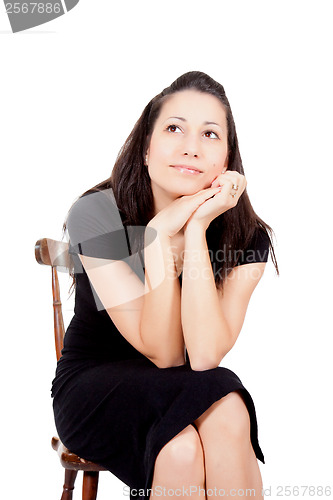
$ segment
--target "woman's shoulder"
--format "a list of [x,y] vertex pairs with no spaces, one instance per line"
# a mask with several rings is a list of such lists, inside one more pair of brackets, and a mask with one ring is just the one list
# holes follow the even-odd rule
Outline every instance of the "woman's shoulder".
[[82,241],[82,238],[87,239],[98,235],[103,234],[119,229],[123,228],[122,220],[111,188],[103,190],[88,192],[80,196],[73,204],[69,211],[66,224],[70,237],[72,241]]
[[110,187],[109,189],[87,192],[80,196],[73,204],[68,214],[66,225],[69,237],[70,253],[79,253],[86,256],[114,259],[122,258],[128,254],[127,240],[121,216],[114,197],[113,191]]

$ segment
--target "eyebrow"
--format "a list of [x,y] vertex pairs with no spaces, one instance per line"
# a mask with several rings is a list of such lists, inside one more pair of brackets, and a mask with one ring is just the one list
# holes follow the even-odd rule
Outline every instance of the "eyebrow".
[[[178,119],[184,122],[188,121],[183,117],[179,117],[173,116],[171,117],[170,117],[166,120],[164,121],[167,121],[169,119]],[[216,125],[220,127],[222,130],[222,127],[217,123],[210,121],[205,121],[204,120],[203,125],[209,125],[211,124]]]

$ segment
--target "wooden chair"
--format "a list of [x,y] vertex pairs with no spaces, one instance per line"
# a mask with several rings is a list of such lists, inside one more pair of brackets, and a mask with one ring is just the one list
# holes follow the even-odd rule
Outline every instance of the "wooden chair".
[[[61,351],[63,347],[63,339],[65,331],[64,326],[57,268],[71,269],[72,265],[70,255],[68,252],[68,243],[53,240],[48,238],[44,238],[37,241],[35,245],[35,258],[39,264],[51,266],[52,274],[52,284],[55,345],[57,361],[61,356]],[[65,468],[65,478],[61,500],[72,500],[75,481],[78,471],[83,471],[82,500],[95,500],[97,495],[99,472],[106,469],[92,462],[83,459],[72,453],[63,445],[58,437],[53,437],[51,442],[53,449],[57,451],[60,458],[61,465]]]

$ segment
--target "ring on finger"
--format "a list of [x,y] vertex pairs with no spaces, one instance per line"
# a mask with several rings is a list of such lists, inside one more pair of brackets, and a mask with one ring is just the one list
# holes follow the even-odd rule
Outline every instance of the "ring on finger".
[[230,193],[230,195],[234,198],[236,196],[237,192],[239,186],[237,184],[233,184],[231,189],[235,191],[234,193]]

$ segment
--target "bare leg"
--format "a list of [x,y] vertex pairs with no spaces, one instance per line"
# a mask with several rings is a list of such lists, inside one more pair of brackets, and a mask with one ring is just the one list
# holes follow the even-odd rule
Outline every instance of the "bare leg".
[[199,436],[193,425],[189,425],[164,446],[156,458],[152,486],[153,495],[150,496],[154,499],[158,492],[163,499],[168,498],[189,498],[192,500],[207,500],[204,492],[205,484],[205,479],[204,458],[202,446]]
[[245,404],[240,394],[235,391],[230,393],[215,403],[194,422],[197,427],[204,448],[206,479],[206,491],[209,499],[220,499],[224,490],[226,495],[235,499],[252,497],[258,499],[262,499],[262,483],[260,471],[250,438],[250,418]]

